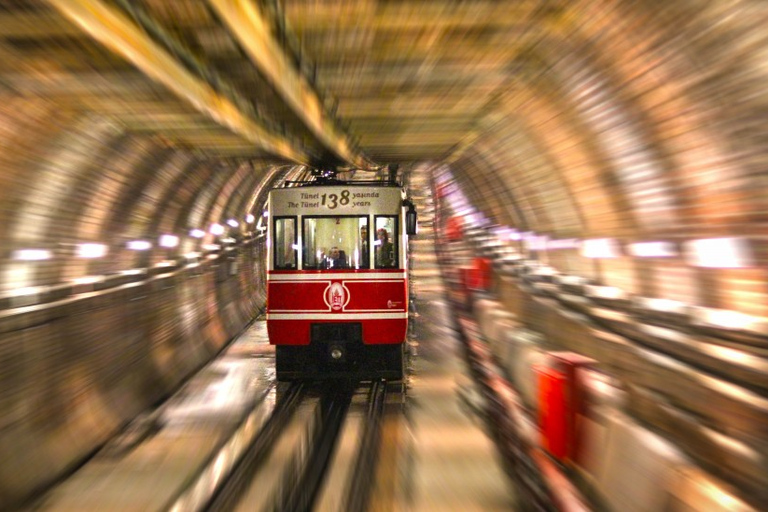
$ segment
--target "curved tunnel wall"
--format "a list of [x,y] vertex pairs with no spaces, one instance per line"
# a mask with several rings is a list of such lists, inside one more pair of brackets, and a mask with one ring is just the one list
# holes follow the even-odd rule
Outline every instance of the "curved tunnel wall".
[[[556,6],[538,17],[542,30],[512,64],[508,87],[489,105],[473,141],[449,163],[473,212],[515,231],[521,251],[560,270],[641,295],[768,317],[768,290],[765,270],[766,152],[766,12],[759,2],[633,2],[584,0]],[[114,122],[64,106],[63,102],[4,94],[0,112],[0,406],[0,452],[9,456],[0,469],[0,495],[13,504],[68,470],[132,417],[173,389],[188,373],[208,360],[253,314],[263,302],[263,244],[242,221],[246,213],[258,214],[270,163],[234,163],[204,158],[149,136],[127,133]],[[695,240],[737,237],[748,262],[718,267],[694,263],[686,250]],[[211,250],[214,236],[192,237],[189,232],[239,218],[231,249]],[[609,238],[620,250],[612,257],[587,257],[576,242]],[[663,258],[631,255],[630,243],[663,241],[674,250]],[[107,257],[78,258],[79,243],[106,244]],[[180,236],[177,247],[159,248],[156,241],[165,233]],[[149,240],[155,245],[148,251],[130,250],[128,241]]]
[[[495,104],[496,111],[485,122],[476,139],[450,165],[475,208],[495,223],[526,233],[524,247],[531,255],[554,265],[561,271],[585,276],[639,295],[671,299],[694,305],[735,310],[762,317],[768,313],[763,229],[766,209],[764,124],[759,120],[768,105],[764,91],[768,67],[761,51],[767,42],[755,22],[766,17],[764,10],[748,2],[650,4],[646,2],[576,2],[553,15],[550,30],[520,58],[521,69],[528,69]],[[695,240],[730,238],[738,258],[720,264],[703,262],[694,253]],[[617,250],[609,257],[585,257],[578,241],[608,238]],[[661,241],[668,250],[665,256],[636,256],[631,244]]]
[[[126,133],[110,121],[82,113],[61,111],[54,102],[15,98],[0,106],[0,126],[4,126],[0,196],[0,226],[3,248],[0,268],[0,405],[0,452],[5,460],[0,468],[0,509],[18,504],[74,467],[135,416],[176,389],[189,374],[207,362],[263,308],[265,239],[248,215],[260,216],[269,186],[279,176],[265,164],[212,162],[181,150],[169,148],[156,139]],[[80,252],[86,242],[107,251],[102,257],[86,257]],[[158,242],[163,235],[178,236],[177,244],[165,248]],[[218,238],[207,231],[212,223],[222,224],[224,232]],[[145,250],[130,249],[136,240],[152,244]],[[192,229],[201,229],[200,238],[191,235]],[[237,219],[236,228],[226,223]]]

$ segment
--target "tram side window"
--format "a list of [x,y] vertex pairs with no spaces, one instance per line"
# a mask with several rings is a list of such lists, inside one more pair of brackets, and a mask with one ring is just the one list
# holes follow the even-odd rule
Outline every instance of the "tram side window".
[[274,242],[274,268],[277,270],[296,269],[297,253],[296,249],[297,245],[296,238],[296,218],[291,217],[289,218],[276,218],[274,222],[275,231]]
[[303,268],[327,270],[369,268],[368,244],[363,235],[368,230],[368,218],[360,216],[326,216],[322,217],[303,217],[302,237],[303,241]]
[[397,245],[398,241],[397,232],[397,217],[393,216],[376,216],[375,221],[374,260],[375,268],[396,268],[398,264],[398,250]]

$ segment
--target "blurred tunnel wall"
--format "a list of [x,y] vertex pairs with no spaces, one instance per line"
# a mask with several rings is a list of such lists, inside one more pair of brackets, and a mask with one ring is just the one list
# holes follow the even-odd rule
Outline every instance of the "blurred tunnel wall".
[[[451,158],[451,167],[473,207],[494,223],[515,228],[522,235],[521,249],[566,273],[585,276],[639,295],[671,299],[702,306],[735,310],[766,317],[765,225],[766,127],[763,114],[768,106],[766,35],[758,26],[767,19],[765,9],[752,2],[577,2],[559,14],[558,21],[519,64],[528,73],[499,98],[470,143]],[[613,249],[584,256],[584,240],[603,240]]]
[[[551,3],[548,14],[534,14],[535,31],[526,48],[510,48],[508,65],[514,75],[486,105],[474,128],[446,159],[474,211],[497,224],[517,230],[521,250],[567,273],[585,276],[636,294],[766,316],[765,227],[766,145],[768,14],[760,1],[584,1]],[[277,162],[204,158],[159,136],[125,131],[121,124],[68,101],[4,88],[0,105],[0,248],[0,451],[5,457],[0,469],[0,507],[18,502],[75,466],[128,420],[169,393],[185,376],[205,363],[263,304],[263,241],[245,215],[260,215],[264,189],[279,178]],[[632,255],[632,243],[664,242],[665,256]],[[566,241],[605,240],[610,251],[586,255],[581,244]],[[700,249],[731,254],[731,259],[711,260],[695,252]],[[180,237],[171,247],[160,247],[159,239],[166,234]],[[44,83],[50,77],[42,69],[30,83]],[[219,236],[209,233],[214,222],[222,227]],[[698,240],[726,239],[709,245]],[[339,113],[348,113],[342,98]]]
[[172,392],[187,376],[207,362],[260,311],[265,301],[263,261],[266,253],[264,231],[257,228],[268,188],[281,173],[260,162],[231,163],[201,158],[186,150],[170,148],[157,137],[128,134],[111,121],[86,113],[64,110],[46,99],[5,98],[0,107],[0,169],[0,239],[4,253],[0,268],[0,442],[0,508],[6,509],[69,470],[134,417]]

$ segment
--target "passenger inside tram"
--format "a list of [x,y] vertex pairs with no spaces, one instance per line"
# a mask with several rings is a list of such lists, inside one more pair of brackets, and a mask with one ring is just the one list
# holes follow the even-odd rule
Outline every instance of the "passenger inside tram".
[[364,225],[360,227],[360,258],[361,262],[360,267],[363,268],[369,268],[369,263],[370,257],[369,253],[368,230],[368,225]]
[[394,246],[389,240],[389,233],[384,229],[382,228],[377,231],[376,258],[375,260],[377,268],[389,268],[394,266],[395,259],[394,252]]
[[327,269],[342,268],[348,268],[348,263],[346,253],[345,251],[339,249],[339,248],[335,246],[330,249],[329,254],[327,254],[323,263],[323,268]]

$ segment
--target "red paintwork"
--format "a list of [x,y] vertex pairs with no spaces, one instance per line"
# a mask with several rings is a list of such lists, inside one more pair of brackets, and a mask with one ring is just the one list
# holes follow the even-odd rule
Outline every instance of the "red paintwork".
[[[358,271],[281,271],[271,272],[267,287],[267,326],[270,343],[281,345],[307,345],[310,341],[309,331],[311,323],[359,322],[363,323],[363,340],[365,344],[395,344],[404,342],[407,328],[407,318],[371,318],[372,315],[399,313],[405,315],[408,307],[406,281],[402,276],[402,270],[383,271],[378,269]],[[276,315],[301,315],[303,314],[323,314],[323,318],[304,319],[300,318],[275,318]],[[305,279],[308,274],[322,275],[323,279],[313,280]],[[392,274],[392,278],[382,277],[382,274]]]
[[535,369],[538,374],[538,389],[539,397],[538,420],[541,436],[541,444],[552,456],[558,459],[566,458],[568,446],[567,430],[566,379],[564,373],[552,368],[539,366]]
[[[270,344],[277,345],[308,345],[310,341],[310,324],[319,322],[330,323],[317,320],[272,320],[267,322],[267,326]],[[367,320],[361,315],[361,321],[363,325],[363,344],[398,344],[404,342],[407,329],[407,319],[377,320]],[[345,320],[339,322],[348,322],[356,320]]]
[[449,241],[460,241],[463,236],[463,223],[462,218],[454,216],[449,218],[447,222],[446,231],[446,236]]
[[323,295],[325,290],[328,286],[328,282],[324,281],[303,281],[299,282],[268,282],[267,301],[268,306],[267,311],[282,310],[302,311],[311,312],[327,311],[328,307],[323,300]]

